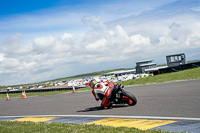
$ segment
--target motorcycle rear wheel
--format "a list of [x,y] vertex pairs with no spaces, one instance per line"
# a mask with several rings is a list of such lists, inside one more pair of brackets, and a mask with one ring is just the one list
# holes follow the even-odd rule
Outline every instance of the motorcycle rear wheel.
[[122,95],[128,97],[128,99],[127,104],[131,106],[133,106],[137,104],[137,100],[135,96],[129,92],[125,91],[124,92],[123,90]]

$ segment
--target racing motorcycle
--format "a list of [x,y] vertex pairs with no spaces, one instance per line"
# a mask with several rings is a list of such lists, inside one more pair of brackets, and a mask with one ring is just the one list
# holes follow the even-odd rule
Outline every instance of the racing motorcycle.
[[[124,90],[124,86],[123,86],[120,84],[116,84],[111,82],[108,86],[110,90],[111,91],[109,96],[108,99],[109,97],[109,102],[112,104],[110,105],[115,104],[128,104],[129,106],[133,106],[137,104],[137,100],[135,96],[129,92]],[[103,99],[103,95],[101,96],[99,96],[101,100]]]

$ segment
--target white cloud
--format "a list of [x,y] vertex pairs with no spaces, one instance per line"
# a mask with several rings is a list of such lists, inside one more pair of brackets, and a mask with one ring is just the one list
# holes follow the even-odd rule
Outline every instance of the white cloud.
[[0,62],[4,60],[4,55],[6,54],[0,53]]
[[49,35],[45,36],[39,35],[28,43],[24,41],[24,33],[17,33],[7,39],[0,44],[0,84],[9,84],[28,83],[63,77],[71,75],[100,70],[117,68],[122,67],[134,67],[136,61],[148,59],[153,59],[159,63],[165,63],[165,55],[186,52],[186,56],[195,55],[199,55],[197,51],[200,47],[200,23],[199,17],[188,14],[175,15],[170,17],[163,15],[162,17],[158,17],[154,14],[144,13],[144,17],[141,10],[135,17],[124,18],[117,21],[114,20],[109,23],[104,23],[99,15],[89,15],[85,16],[85,14],[80,15],[79,20],[83,15],[82,21],[93,29],[81,35],[73,33],[68,33],[68,32],[57,35],[49,33]]
[[61,36],[62,40],[69,39],[73,37],[73,35],[68,33],[64,33],[62,37]]
[[38,46],[39,47],[43,48],[48,47],[50,47],[54,45],[56,41],[56,38],[53,36],[47,36],[49,37],[45,37],[35,38],[34,40],[34,44]]
[[188,38],[187,37],[186,45],[192,47],[196,48],[200,47],[200,36],[192,36]]
[[150,39],[148,38],[146,38],[140,35],[134,35],[130,37],[131,40],[134,44],[139,45],[140,44],[145,45],[147,45],[145,46],[150,45]]
[[93,43],[89,43],[86,47],[86,48],[88,51],[99,52],[104,52],[102,51],[106,50],[106,46],[107,40],[105,38],[101,38],[103,39],[96,41]]

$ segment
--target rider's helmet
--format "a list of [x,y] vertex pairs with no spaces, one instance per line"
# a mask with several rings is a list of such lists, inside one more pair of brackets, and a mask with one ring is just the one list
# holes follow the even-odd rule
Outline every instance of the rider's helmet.
[[92,88],[94,88],[94,87],[97,82],[96,80],[92,80],[89,82],[89,86]]

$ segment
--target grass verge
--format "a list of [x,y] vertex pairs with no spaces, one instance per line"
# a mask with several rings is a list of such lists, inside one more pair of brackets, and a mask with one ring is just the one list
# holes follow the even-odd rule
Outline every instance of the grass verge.
[[162,74],[148,77],[137,79],[125,81],[117,82],[125,86],[130,85],[142,85],[154,83],[161,83],[173,81],[188,80],[196,79],[200,79],[200,68],[193,68],[195,69],[190,69],[177,72]]
[[27,122],[1,121],[0,124],[0,133],[22,133],[20,132],[27,133],[63,133],[61,132],[68,133],[122,133],[126,132],[135,133],[171,133],[167,131],[155,130],[149,130],[143,131],[135,128],[119,127],[114,127],[95,125],[79,124],[61,123],[51,123],[41,122],[37,123],[31,122]]
[[[160,83],[174,81],[183,80],[200,79],[200,68],[193,68],[195,69],[190,69],[177,72],[162,74],[154,76],[147,77],[138,79],[136,79],[125,81],[117,82],[120,84],[125,85],[123,86],[134,85],[142,85],[154,83]],[[27,96],[34,96],[51,95],[61,93],[72,92],[72,90],[63,90],[65,91],[60,91],[42,92],[32,92],[27,94]],[[13,94],[9,94],[10,99],[11,98],[16,97],[20,97],[23,95],[20,93],[17,93]],[[90,86],[85,88],[78,89],[75,91],[91,90]],[[5,98],[6,100],[6,95],[4,94],[0,94],[0,98]]]

